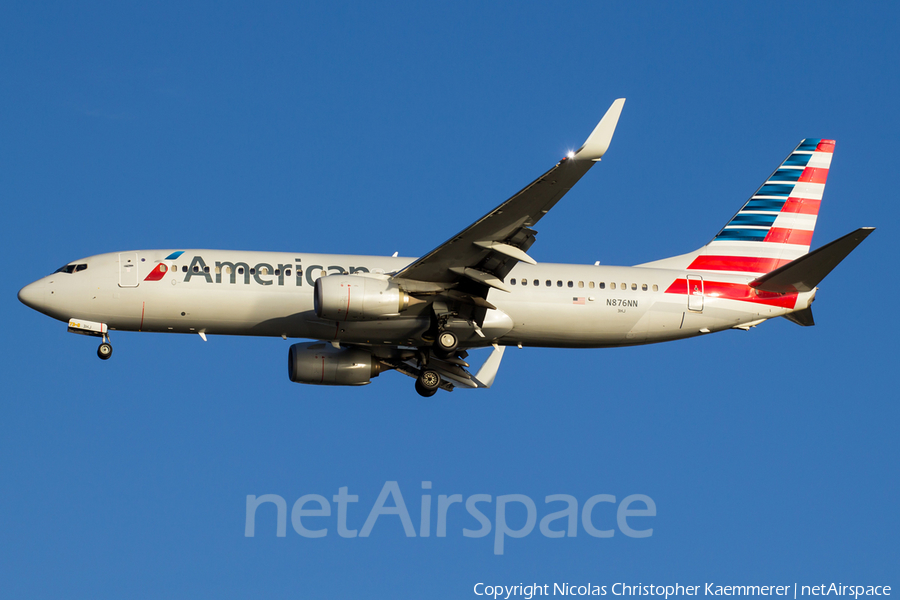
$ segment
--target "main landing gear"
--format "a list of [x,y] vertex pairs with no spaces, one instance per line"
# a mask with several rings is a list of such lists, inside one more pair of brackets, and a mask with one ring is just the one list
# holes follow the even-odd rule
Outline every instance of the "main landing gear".
[[415,387],[416,391],[423,397],[432,397],[438,390],[441,383],[441,378],[438,372],[430,369],[424,369],[416,380]]
[[108,360],[112,355],[113,349],[109,341],[109,337],[104,334],[102,337],[103,341],[98,348],[97,353],[98,357],[103,360]]
[[443,355],[448,356],[456,350],[459,342],[458,337],[451,331],[444,330],[439,332],[434,344],[435,349]]
[[[430,355],[440,361],[448,361],[457,359],[459,339],[455,333],[445,328],[450,317],[457,316],[455,312],[450,311],[444,302],[435,302],[432,307],[434,312],[432,319],[432,325],[427,335],[423,335],[423,342],[431,344],[430,350],[427,346],[420,348],[418,365],[421,370],[416,380],[415,387],[417,393],[424,397],[433,397],[443,383],[441,375],[437,370],[428,367],[428,360]],[[452,389],[452,386],[446,388]]]
[[[435,356],[440,359],[448,359],[456,356],[456,352],[459,341],[457,335],[452,332],[445,330],[439,330],[436,338],[433,344],[432,351]],[[440,387],[442,381],[439,373],[433,369],[423,368],[419,376],[416,380],[415,387],[416,391],[423,397],[430,397],[434,395]]]

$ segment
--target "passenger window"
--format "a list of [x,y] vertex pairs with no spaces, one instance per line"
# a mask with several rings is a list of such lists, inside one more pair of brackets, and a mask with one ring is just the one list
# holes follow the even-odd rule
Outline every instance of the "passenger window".
[[187,264],[182,267],[182,271],[186,273],[188,270]]
[[199,266],[195,265],[193,268],[193,272],[195,273],[199,273]]
[[632,283],[631,285],[631,289],[634,291],[638,290],[637,289],[637,285],[636,283]]
[[584,282],[583,281],[579,281],[578,283],[578,287],[581,288],[585,287],[584,286]]
[[620,289],[625,290],[627,289],[627,284],[625,283],[621,283],[620,285]]
[[546,280],[546,286],[549,287],[553,284],[552,283],[551,280]]
[[595,286],[594,282],[592,281],[588,283],[588,287],[591,289],[593,289]]
[[276,276],[280,276],[281,274],[281,273],[280,269],[275,269],[274,273]]
[[654,292],[658,291],[658,286],[657,284],[653,284],[652,289]]
[[291,269],[286,269],[284,273],[285,273],[285,276],[291,276]]
[[244,274],[244,267],[238,267],[238,274]]
[[610,283],[610,288],[611,290],[615,290],[616,288],[616,284],[613,282]]
[[533,282],[534,286],[539,286],[540,284],[539,285],[539,280],[535,279]]
[[207,266],[205,266],[203,270],[204,270],[205,273],[209,273],[210,272],[210,268]]
[[516,280],[517,279],[513,278],[510,280],[510,284],[512,285],[516,285]]
[[557,287],[561,287],[563,286],[563,282],[561,280],[557,280]]
[[648,285],[646,284],[642,284],[642,291],[648,291]]
[[255,275],[256,272],[255,267],[254,268],[250,268],[250,273],[251,275]]
[[569,288],[573,288],[574,286],[574,284],[572,280],[568,281],[567,285]]
[[605,289],[605,282],[600,282],[598,285],[599,289]]
[[523,286],[527,286],[527,283],[528,285],[527,279],[523,278],[521,279],[521,283]]
[[230,274],[231,272],[231,267],[229,266],[225,266],[224,269],[224,271],[226,274]]

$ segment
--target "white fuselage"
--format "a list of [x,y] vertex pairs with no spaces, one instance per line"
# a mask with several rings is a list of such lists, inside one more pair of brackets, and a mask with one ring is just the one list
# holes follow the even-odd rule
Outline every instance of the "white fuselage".
[[[88,266],[79,272],[50,274],[23,289],[19,297],[28,305],[58,320],[80,319],[105,323],[112,330],[267,336],[315,339],[367,345],[421,345],[421,336],[430,326],[430,316],[413,308],[397,316],[375,321],[337,322],[318,319],[313,306],[314,281],[324,275],[359,272],[388,273],[400,270],[414,258],[213,250],[186,250],[176,259],[167,259],[173,251],[151,250],[96,255],[76,262]],[[492,290],[486,299],[498,309],[488,311],[480,333],[468,324],[456,328],[462,348],[492,344],[555,347],[600,347],[659,342],[749,325],[807,307],[815,292],[764,298],[747,285],[752,276],[719,272],[702,272],[643,267],[623,267],[541,263],[534,265],[519,263],[505,279],[512,292]]]

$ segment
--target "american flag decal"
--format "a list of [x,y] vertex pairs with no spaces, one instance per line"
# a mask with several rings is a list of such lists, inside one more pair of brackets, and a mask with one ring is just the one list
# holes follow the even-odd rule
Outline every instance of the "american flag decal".
[[584,305],[585,303],[585,297],[573,297],[573,304],[580,305]]

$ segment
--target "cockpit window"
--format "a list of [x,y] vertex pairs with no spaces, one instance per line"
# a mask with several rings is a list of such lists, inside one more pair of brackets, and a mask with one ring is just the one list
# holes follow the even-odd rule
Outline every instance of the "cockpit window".
[[88,266],[87,264],[68,264],[56,270],[54,273],[66,273],[70,274],[76,272],[86,270]]

